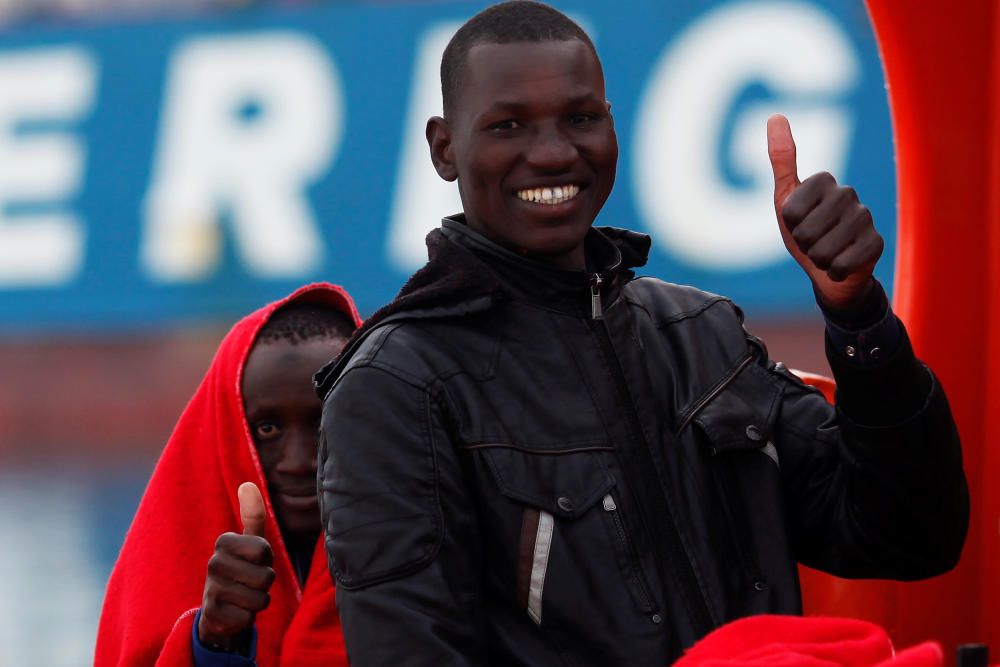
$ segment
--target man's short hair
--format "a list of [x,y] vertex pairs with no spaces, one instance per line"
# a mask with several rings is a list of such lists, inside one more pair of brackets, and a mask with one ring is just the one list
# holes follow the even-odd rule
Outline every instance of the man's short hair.
[[294,344],[316,339],[349,339],[356,327],[350,316],[329,305],[305,302],[295,302],[282,307],[274,312],[258,333],[256,343],[288,341]]
[[443,54],[440,71],[444,113],[448,115],[461,84],[462,73],[469,50],[478,44],[504,44],[522,42],[538,42],[580,40],[597,56],[596,50],[590,38],[581,27],[564,14],[549,5],[531,0],[508,0],[487,8],[471,18],[457,31],[448,44]]

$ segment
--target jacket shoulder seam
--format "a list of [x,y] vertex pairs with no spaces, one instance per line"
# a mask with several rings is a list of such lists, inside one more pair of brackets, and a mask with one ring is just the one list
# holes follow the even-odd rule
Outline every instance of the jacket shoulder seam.
[[434,379],[429,380],[421,378],[395,366],[376,359],[372,359],[362,362],[352,364],[342,372],[331,388],[331,393],[335,390],[337,386],[350,372],[363,369],[371,369],[381,371],[393,377],[401,382],[414,388],[427,392],[434,383]]
[[387,360],[384,355],[379,354],[386,345],[390,337],[398,330],[405,326],[406,322],[394,322],[383,327],[384,331],[373,332],[373,336],[377,336],[377,340],[372,341],[370,349],[365,349],[362,354],[357,354],[346,365],[330,389],[331,392],[345,375],[352,370],[363,368],[375,368],[383,371],[412,386],[426,391],[448,375],[436,373],[421,376],[411,372]]
[[[701,297],[701,301],[694,305],[668,315],[657,322],[657,327],[661,328],[688,319],[699,316],[716,304],[723,303],[729,304],[733,308],[738,320],[742,321],[740,310],[730,298],[702,291],[695,288],[678,285],[650,277],[639,277],[630,284],[636,287],[650,285],[662,291],[682,290],[687,293]],[[648,313],[650,313],[637,289],[626,290],[626,298],[629,303],[641,308]]]

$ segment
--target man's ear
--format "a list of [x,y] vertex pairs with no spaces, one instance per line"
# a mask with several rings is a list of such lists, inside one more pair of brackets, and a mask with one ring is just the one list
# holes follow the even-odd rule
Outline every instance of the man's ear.
[[431,160],[437,172],[442,179],[451,182],[456,180],[458,175],[455,165],[451,141],[451,133],[446,120],[438,115],[429,119],[426,126],[425,134],[430,150]]

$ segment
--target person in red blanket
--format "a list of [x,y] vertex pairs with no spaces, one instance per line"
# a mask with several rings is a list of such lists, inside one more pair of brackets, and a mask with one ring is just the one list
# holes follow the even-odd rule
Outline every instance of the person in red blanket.
[[312,374],[340,351],[361,320],[347,292],[329,284],[306,286],[240,320],[223,340],[205,377],[181,417],[153,473],[108,584],[96,642],[95,667],[155,665],[204,667],[254,665],[268,666],[347,665],[334,599],[334,588],[326,567],[316,491],[317,437],[321,406],[311,384]]

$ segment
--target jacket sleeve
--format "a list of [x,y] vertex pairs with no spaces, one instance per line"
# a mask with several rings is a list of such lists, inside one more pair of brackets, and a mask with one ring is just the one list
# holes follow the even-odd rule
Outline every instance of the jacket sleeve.
[[337,588],[337,600],[349,662],[356,667],[409,664],[418,655],[421,663],[448,666],[486,664],[480,570],[482,557],[475,510],[446,427],[444,412],[432,389],[399,372],[369,365],[349,367],[325,399],[321,433],[319,469],[320,501],[328,563]]
[[787,383],[775,429],[796,556],[802,563],[843,577],[911,580],[934,576],[953,568],[961,554],[969,518],[969,502],[959,438],[944,391],[934,374],[916,358],[901,324],[902,338],[892,357],[881,363],[859,366],[840,356],[827,339],[827,355],[837,383],[837,408],[830,407],[821,396],[797,382]]

